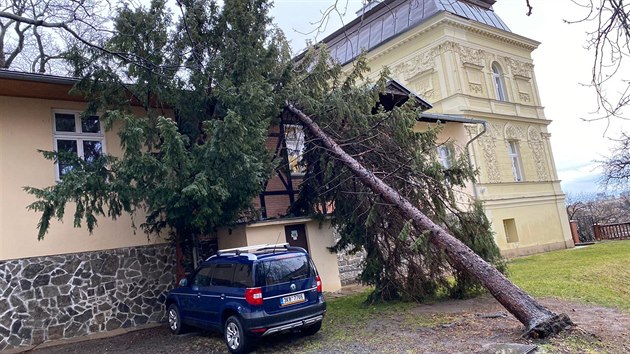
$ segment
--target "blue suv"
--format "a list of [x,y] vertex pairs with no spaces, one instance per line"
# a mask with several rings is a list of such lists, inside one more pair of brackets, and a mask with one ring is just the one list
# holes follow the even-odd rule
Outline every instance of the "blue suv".
[[308,336],[314,334],[320,329],[326,309],[321,280],[311,259],[304,249],[283,244],[277,245],[264,245],[222,250],[202,263],[189,277],[180,281],[180,286],[169,293],[166,300],[169,328],[175,334],[182,333],[186,326],[191,326],[214,329],[222,333],[229,350],[233,353],[243,353],[250,350],[256,338],[292,329],[299,329]]

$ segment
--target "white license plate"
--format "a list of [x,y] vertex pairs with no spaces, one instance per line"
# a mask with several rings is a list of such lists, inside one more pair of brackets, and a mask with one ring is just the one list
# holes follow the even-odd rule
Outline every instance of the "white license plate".
[[281,306],[285,306],[303,302],[305,301],[305,297],[304,293],[299,293],[301,294],[297,294],[283,297],[280,300],[280,304]]

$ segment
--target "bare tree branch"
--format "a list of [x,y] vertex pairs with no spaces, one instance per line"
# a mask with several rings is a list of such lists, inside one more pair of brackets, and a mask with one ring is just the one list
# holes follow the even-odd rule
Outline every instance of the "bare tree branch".
[[629,68],[627,62],[630,55],[630,4],[621,0],[571,0],[574,4],[586,10],[586,15],[579,20],[565,20],[568,24],[579,23],[591,23],[595,28],[587,33],[586,48],[593,52],[590,86],[594,88],[597,95],[597,109],[598,117],[584,120],[598,120],[614,118],[629,119],[627,108],[630,103],[630,81],[625,74]]

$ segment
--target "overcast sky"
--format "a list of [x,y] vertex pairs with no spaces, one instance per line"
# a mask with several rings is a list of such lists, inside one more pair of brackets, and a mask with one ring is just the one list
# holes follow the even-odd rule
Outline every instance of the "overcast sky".
[[[546,117],[553,121],[549,128],[555,160],[564,191],[572,194],[598,192],[597,180],[599,173],[595,162],[607,154],[611,145],[610,138],[617,137],[622,129],[630,133],[630,121],[613,120],[608,128],[606,121],[584,122],[581,118],[594,118],[593,112],[597,108],[594,92],[591,88],[581,85],[589,82],[592,64],[592,55],[584,47],[586,40],[586,31],[591,28],[592,24],[567,24],[562,20],[578,20],[586,13],[570,0],[529,0],[534,8],[531,16],[526,16],[525,0],[498,0],[494,6],[494,10],[514,33],[539,41],[541,45],[533,53],[536,77]],[[303,48],[306,40],[320,40],[342,25],[341,15],[333,12],[323,34],[313,33],[327,8],[334,4],[336,0],[275,0],[275,7],[272,12],[276,22],[285,32],[295,52]],[[347,23],[355,17],[354,13],[362,6],[362,0],[337,0],[340,11],[346,10],[346,16],[343,21]]]

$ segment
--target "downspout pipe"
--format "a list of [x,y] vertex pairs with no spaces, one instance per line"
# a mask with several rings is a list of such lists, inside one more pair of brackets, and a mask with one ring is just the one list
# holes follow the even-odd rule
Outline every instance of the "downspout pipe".
[[[471,167],[472,167],[471,155],[473,155],[472,154],[469,148],[473,141],[474,141],[480,137],[487,132],[487,124],[489,124],[485,121],[477,121],[479,122],[475,122],[475,124],[481,124],[482,126],[482,131],[476,135],[465,144],[465,146],[468,162]],[[478,200],[478,194],[476,182],[473,178],[473,191],[475,200]]]
[[[462,116],[456,115],[443,114],[435,113],[429,113],[423,112],[418,116],[418,121],[423,121],[435,123],[442,122],[453,122],[467,124],[482,124],[482,131],[473,137],[465,144],[465,148],[469,165],[472,166],[471,156],[471,152],[469,148],[472,143],[480,137],[487,132],[488,126],[487,121],[479,119],[467,118]],[[478,193],[476,183],[473,179],[473,187],[474,197],[476,201],[478,198]]]

